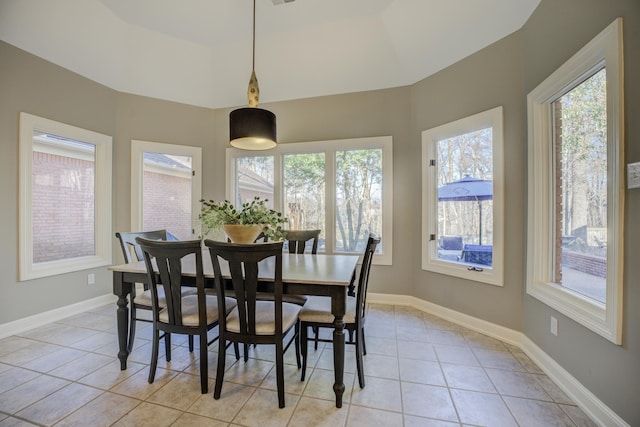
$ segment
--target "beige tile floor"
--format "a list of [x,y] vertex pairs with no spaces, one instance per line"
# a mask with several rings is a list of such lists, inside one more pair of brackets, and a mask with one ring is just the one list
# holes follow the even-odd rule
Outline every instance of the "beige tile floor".
[[[292,348],[286,355],[286,407],[278,410],[272,349],[267,346],[252,349],[247,364],[229,355],[221,399],[214,400],[211,393],[200,395],[197,352],[189,353],[185,339],[174,335],[171,363],[161,358],[154,384],[148,384],[151,327],[140,322],[134,348],[125,371],[119,369],[115,331],[115,305],[109,305],[47,325],[19,335],[0,340],[0,426],[228,426],[403,426],[407,427],[500,426],[595,426],[585,414],[518,348],[408,307],[375,304],[370,307],[366,333],[368,353],[365,357],[366,388],[360,389],[357,384],[353,346],[347,346],[344,405],[341,409],[335,408],[333,391],[332,354],[330,344],[322,345],[316,352],[311,345],[307,381],[301,383]],[[215,379],[216,344],[209,351],[210,392]]]

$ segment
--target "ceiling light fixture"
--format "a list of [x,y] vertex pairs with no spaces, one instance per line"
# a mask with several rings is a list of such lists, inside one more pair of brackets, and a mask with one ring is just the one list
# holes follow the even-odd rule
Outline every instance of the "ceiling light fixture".
[[267,110],[257,108],[259,100],[259,90],[257,78],[255,72],[255,29],[256,1],[253,0],[253,51],[252,70],[247,93],[249,107],[241,108],[232,111],[229,116],[230,132],[230,144],[234,147],[247,150],[264,150],[274,148],[277,144],[276,139],[276,118],[275,114]]

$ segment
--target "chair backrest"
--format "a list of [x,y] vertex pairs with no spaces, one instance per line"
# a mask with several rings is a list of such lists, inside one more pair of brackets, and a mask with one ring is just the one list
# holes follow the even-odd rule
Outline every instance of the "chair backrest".
[[312,240],[312,245],[311,254],[317,254],[318,246],[318,241],[321,230],[286,230],[285,235],[285,239],[287,240],[288,244],[289,253],[295,253],[302,254],[305,252],[306,244],[309,240]]
[[205,244],[209,249],[212,261],[215,280],[215,285],[218,298],[219,326],[221,330],[226,330],[226,315],[228,311],[225,305],[225,290],[228,286],[223,279],[220,263],[221,259],[228,262],[231,278],[232,294],[227,296],[232,296],[236,298],[240,324],[240,335],[250,339],[251,336],[261,335],[256,330],[256,307],[259,270],[259,262],[273,257],[273,263],[262,267],[268,270],[273,277],[273,296],[275,315],[275,336],[282,336],[282,255],[283,241],[258,244],[238,244],[209,240],[205,240]]
[[[152,305],[155,320],[159,322],[158,287],[163,286],[166,303],[166,309],[168,313],[168,324],[182,326],[182,291],[181,287],[183,283],[182,273],[184,263],[189,263],[189,270],[195,270],[196,275],[195,280],[198,298],[199,325],[206,325],[206,315],[201,242],[199,240],[181,241],[165,241],[151,240],[138,237],[136,241],[142,251],[147,270],[148,281],[152,296]],[[157,275],[154,269],[154,257],[157,268]],[[195,269],[190,265],[195,264]]]
[[370,272],[373,256],[379,243],[380,243],[381,239],[377,234],[370,233],[368,239],[365,249],[356,292],[356,323],[363,325],[366,312],[366,299]]
[[126,263],[130,263],[143,260],[143,253],[136,241],[136,238],[140,237],[145,239],[167,241],[179,241],[176,237],[165,229],[160,230],[139,232],[116,232],[115,235],[119,240],[124,257]]

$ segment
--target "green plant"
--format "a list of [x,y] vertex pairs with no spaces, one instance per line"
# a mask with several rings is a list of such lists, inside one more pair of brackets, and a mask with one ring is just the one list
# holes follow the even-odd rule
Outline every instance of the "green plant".
[[289,221],[282,213],[272,209],[267,205],[268,199],[262,199],[256,195],[252,201],[244,203],[240,209],[236,209],[234,205],[227,200],[217,202],[213,200],[200,200],[201,204],[201,212],[199,216],[202,226],[202,233],[205,236],[212,231],[220,230],[224,224],[231,224],[254,225],[259,224],[264,226],[263,233],[271,240],[280,240],[284,238],[284,231],[281,225]]

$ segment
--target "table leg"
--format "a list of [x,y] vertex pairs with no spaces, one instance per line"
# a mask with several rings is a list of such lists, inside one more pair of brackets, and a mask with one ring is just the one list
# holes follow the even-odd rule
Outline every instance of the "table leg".
[[126,370],[126,364],[129,353],[128,346],[128,329],[129,315],[127,286],[123,281],[122,273],[114,272],[114,279],[113,290],[114,294],[118,296],[117,305],[117,329],[119,350],[118,355],[118,359],[120,360],[121,370]]
[[344,317],[346,306],[346,288],[341,288],[332,298],[332,312],[334,316],[333,348],[334,364],[334,370],[335,382],[333,387],[336,397],[336,408],[342,408],[342,398],[345,390],[344,377],[345,338],[344,335]]

